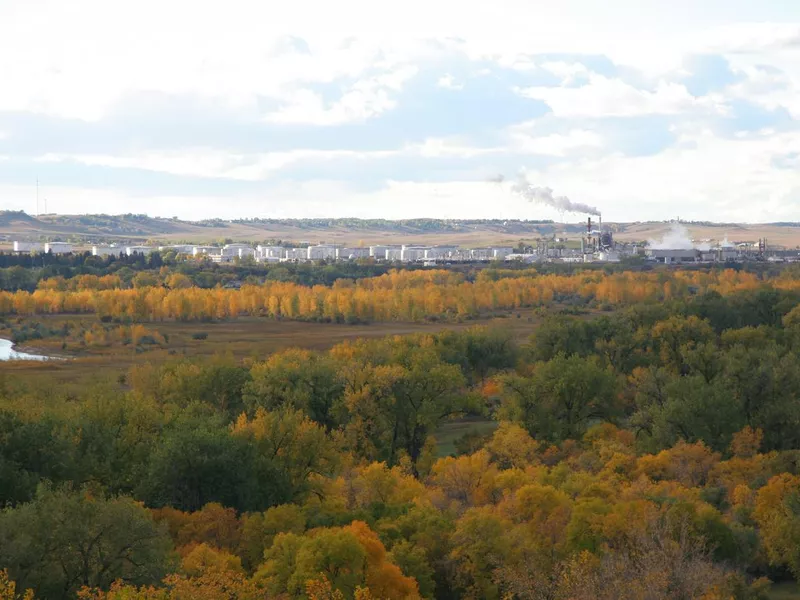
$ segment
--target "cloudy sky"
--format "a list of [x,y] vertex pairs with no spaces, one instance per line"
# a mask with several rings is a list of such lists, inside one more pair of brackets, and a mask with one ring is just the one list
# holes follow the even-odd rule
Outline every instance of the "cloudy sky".
[[495,0],[477,3],[449,0],[270,2],[254,0],[0,0],[0,209],[36,210],[36,177],[50,212],[129,212],[190,218],[357,216],[361,217],[528,218],[580,219],[523,200],[488,179],[500,173],[512,178],[523,172],[530,181],[602,210],[605,219],[623,221],[671,218],[758,222],[800,219],[800,2],[785,0]]

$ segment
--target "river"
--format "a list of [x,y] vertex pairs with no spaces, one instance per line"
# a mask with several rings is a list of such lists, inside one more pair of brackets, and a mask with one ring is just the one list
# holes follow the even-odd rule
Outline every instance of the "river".
[[13,343],[9,340],[0,338],[0,361],[11,360],[47,360],[51,357],[40,355],[33,355],[17,351],[13,349]]

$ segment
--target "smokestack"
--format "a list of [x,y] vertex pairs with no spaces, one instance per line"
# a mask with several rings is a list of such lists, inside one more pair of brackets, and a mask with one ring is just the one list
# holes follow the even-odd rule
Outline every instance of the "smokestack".
[[587,234],[590,235],[591,235],[592,227],[592,222],[591,217],[588,217],[587,224]]

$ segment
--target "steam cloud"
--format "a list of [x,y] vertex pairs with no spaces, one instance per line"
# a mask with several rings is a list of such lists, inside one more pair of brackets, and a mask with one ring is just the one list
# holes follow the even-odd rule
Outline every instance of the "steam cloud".
[[675,249],[682,250],[695,249],[705,251],[710,250],[710,244],[706,243],[700,244],[696,244],[691,240],[687,228],[677,223],[673,223],[670,229],[661,240],[648,240],[648,246],[652,249]]
[[[546,187],[541,187],[533,186],[524,176],[520,176],[518,179],[511,187],[511,192],[519,195],[528,201],[552,207],[561,212],[579,213],[600,216],[601,214],[597,208],[581,203],[571,201],[567,196],[554,196],[552,188]],[[501,174],[489,178],[488,182],[501,184],[505,181],[505,177]]]

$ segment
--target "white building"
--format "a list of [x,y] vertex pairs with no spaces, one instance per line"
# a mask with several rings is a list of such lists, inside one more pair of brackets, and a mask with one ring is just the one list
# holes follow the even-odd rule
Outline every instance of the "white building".
[[619,253],[613,250],[605,250],[597,253],[597,257],[598,261],[605,262],[620,262],[621,258]]
[[457,246],[435,246],[427,249],[425,253],[425,259],[432,260],[438,260],[449,259],[457,254],[458,250]]
[[510,247],[491,247],[492,254],[492,258],[496,260],[503,260],[507,256],[514,253],[514,248]]
[[353,260],[366,258],[370,258],[370,248],[366,247],[345,247],[343,248],[337,248],[336,258],[340,260]]
[[170,251],[174,251],[179,254],[193,254],[194,245],[170,245],[168,246],[159,246],[158,250],[162,252]]
[[155,247],[147,246],[129,246],[125,248],[125,252],[129,257],[135,253],[137,254],[148,255],[155,250]]
[[247,244],[226,244],[221,250],[221,257],[230,259],[238,257],[238,258],[253,257],[255,256],[255,251],[251,245]]
[[301,248],[287,248],[285,252],[285,260],[290,261],[303,261],[307,260],[308,254],[308,247],[303,247]]
[[427,250],[428,251],[432,249],[430,247],[420,246],[409,246],[403,245],[400,252],[400,260],[404,262],[416,262],[425,259]]
[[217,254],[220,252],[220,248],[215,246],[193,246],[191,252],[193,256],[213,254]]
[[524,254],[520,253],[513,253],[506,256],[505,259],[507,261],[516,261],[520,262],[529,263],[541,260],[542,257],[538,254],[534,253],[528,253]]
[[45,244],[45,252],[48,253],[52,252],[54,254],[67,254],[73,252],[73,246],[71,243],[61,242],[50,242]]
[[36,242],[13,241],[13,251],[20,253],[27,253],[40,252],[44,251],[44,244]]
[[394,249],[400,249],[400,246],[390,245],[374,245],[369,247],[369,255],[379,260],[387,260],[387,251]]
[[402,257],[402,248],[394,247],[387,247],[385,251],[385,260],[390,261],[400,261]]
[[652,260],[667,264],[675,264],[695,262],[700,258],[700,252],[695,249],[652,249],[648,248],[645,252],[646,256]]
[[323,244],[319,244],[314,246],[309,246],[307,249],[307,260],[331,260],[336,258],[337,250],[336,245]]
[[256,248],[256,253],[255,255],[257,260],[262,261],[269,259],[280,259],[284,257],[285,253],[285,249],[281,246],[270,246],[258,245]]
[[125,250],[121,247],[113,246],[102,246],[93,245],[92,248],[92,256],[106,256],[113,255],[117,256]]
[[475,248],[470,251],[470,256],[472,260],[479,261],[487,261],[493,259],[493,252],[491,248]]

